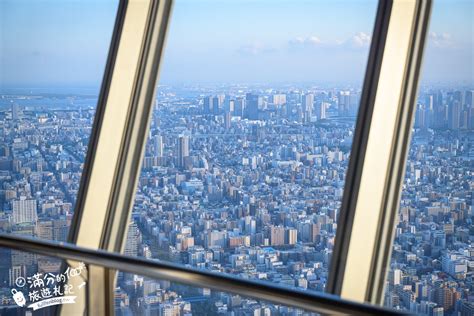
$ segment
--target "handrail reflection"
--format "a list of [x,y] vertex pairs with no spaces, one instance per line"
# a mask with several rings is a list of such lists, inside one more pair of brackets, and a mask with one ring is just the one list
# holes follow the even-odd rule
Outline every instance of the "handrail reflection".
[[377,306],[344,300],[334,295],[314,292],[291,288],[260,281],[243,279],[235,276],[191,268],[171,263],[134,257],[98,250],[84,248],[61,242],[47,241],[7,234],[0,234],[0,247],[6,247],[21,251],[30,252],[69,260],[82,261],[88,264],[100,266],[116,270],[138,274],[152,278],[172,281],[198,287],[210,288],[218,291],[229,292],[270,302],[277,304],[291,306],[318,313],[334,315],[410,315],[409,313],[387,309]]

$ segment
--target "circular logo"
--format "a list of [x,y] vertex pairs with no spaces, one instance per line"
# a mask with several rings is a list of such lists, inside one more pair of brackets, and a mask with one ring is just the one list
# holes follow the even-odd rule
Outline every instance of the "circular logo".
[[19,287],[23,287],[26,283],[26,282],[25,278],[21,277],[18,277],[15,281],[16,286]]

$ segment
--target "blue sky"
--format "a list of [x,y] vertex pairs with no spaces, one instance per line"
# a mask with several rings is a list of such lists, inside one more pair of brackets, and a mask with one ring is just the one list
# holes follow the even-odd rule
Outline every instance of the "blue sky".
[[[375,13],[377,1],[361,0],[334,1],[296,0],[176,0],[161,75],[161,83],[302,82],[360,84],[363,78]],[[98,86],[102,77],[118,1],[102,0],[29,0],[1,0],[0,5],[0,84],[5,87]],[[428,83],[474,82],[473,52],[474,48],[474,1],[439,1],[435,2],[422,79]]]

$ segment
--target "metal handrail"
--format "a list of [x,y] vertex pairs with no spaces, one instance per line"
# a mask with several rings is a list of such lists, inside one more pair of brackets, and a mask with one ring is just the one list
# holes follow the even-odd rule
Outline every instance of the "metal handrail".
[[334,295],[290,288],[260,281],[243,279],[231,275],[206,271],[171,263],[128,256],[99,250],[89,249],[61,242],[47,241],[7,234],[0,234],[0,247],[5,247],[17,250],[55,257],[67,260],[81,261],[85,263],[159,279],[181,283],[196,287],[210,288],[214,290],[233,293],[266,301],[281,305],[291,306],[308,311],[325,314],[336,315],[411,315],[410,313],[388,309],[368,304],[364,304],[342,299]]

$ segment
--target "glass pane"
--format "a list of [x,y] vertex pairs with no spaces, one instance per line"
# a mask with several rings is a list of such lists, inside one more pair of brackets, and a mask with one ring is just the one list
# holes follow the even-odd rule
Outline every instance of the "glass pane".
[[70,227],[99,93],[114,24],[118,0],[99,1],[29,1],[7,0],[0,3],[0,232],[5,232],[53,240],[65,241]]
[[225,315],[285,315],[314,316],[319,314],[287,306],[275,304],[230,293],[220,292],[205,288],[198,288],[164,280],[156,280],[135,274],[119,272],[117,284],[115,291],[115,312],[116,316],[135,315],[169,315],[178,316],[185,315],[202,316]]
[[473,206],[474,196],[474,105],[473,101],[474,85],[474,3],[470,1],[435,1],[426,51],[425,61],[417,104],[416,116],[409,153],[391,262],[391,266],[386,284],[385,305],[427,315],[474,315],[474,285],[473,281],[474,261],[474,210]]
[[84,315],[84,308],[85,294],[88,289],[88,266],[80,262],[64,261],[60,259],[6,248],[0,248],[0,295],[1,299],[0,306],[0,314],[20,316],[25,315],[54,315],[57,309],[67,305],[68,311],[74,311],[74,315]]
[[344,184],[377,3],[373,1],[197,1],[177,0],[174,7],[152,121],[125,250],[125,254],[170,261],[191,266],[309,290],[324,291],[335,237]]

